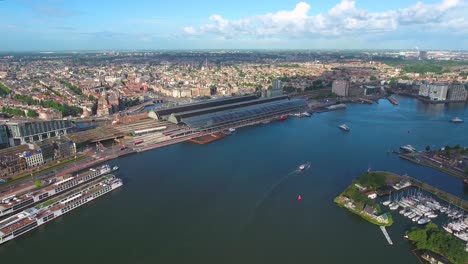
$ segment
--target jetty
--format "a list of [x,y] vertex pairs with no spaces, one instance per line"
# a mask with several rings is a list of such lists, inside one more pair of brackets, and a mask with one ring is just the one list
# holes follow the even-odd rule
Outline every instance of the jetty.
[[385,227],[386,226],[380,226],[380,228],[386,239],[390,245],[393,245],[393,243]]
[[390,96],[386,98],[389,100],[388,101],[394,105],[399,105],[399,102],[394,98]]

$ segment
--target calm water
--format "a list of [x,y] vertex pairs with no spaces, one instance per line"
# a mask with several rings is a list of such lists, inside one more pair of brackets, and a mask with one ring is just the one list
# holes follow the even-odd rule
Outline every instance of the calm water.
[[[53,263],[84,263],[189,263],[372,263],[418,263],[402,235],[409,226],[399,215],[395,216],[395,225],[387,229],[395,244],[389,247],[379,228],[366,222],[335,205],[332,201],[352,180],[370,166],[375,170],[387,170],[402,174],[406,173],[467,199],[461,181],[428,168],[417,166],[386,152],[406,143],[422,149],[427,145],[438,147],[457,144],[468,145],[467,123],[455,125],[448,122],[451,117],[458,116],[468,121],[468,112],[464,106],[425,105],[408,98],[398,98],[401,104],[395,107],[382,99],[378,105],[352,105],[346,110],[315,115],[309,119],[294,119],[241,129],[234,135],[208,145],[201,146],[185,143],[122,158],[111,162],[121,167],[118,175],[126,182],[122,188],[64,216],[54,222],[0,247],[2,261]],[[295,167],[309,160],[313,167],[303,173],[293,173]],[[336,126],[345,122],[352,128],[350,133],[341,132]],[[297,202],[299,193],[303,199]]]

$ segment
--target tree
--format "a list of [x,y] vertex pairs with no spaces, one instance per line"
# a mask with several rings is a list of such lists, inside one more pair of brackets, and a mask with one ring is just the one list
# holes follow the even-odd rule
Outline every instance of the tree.
[[36,180],[34,183],[35,187],[38,188],[42,186],[42,184],[41,180]]
[[426,151],[429,152],[431,148],[430,147],[428,144],[425,148]]
[[39,115],[36,111],[32,110],[28,110],[27,115],[29,117],[38,117]]
[[376,76],[372,76],[371,75],[370,80],[374,81],[378,79],[377,78]]

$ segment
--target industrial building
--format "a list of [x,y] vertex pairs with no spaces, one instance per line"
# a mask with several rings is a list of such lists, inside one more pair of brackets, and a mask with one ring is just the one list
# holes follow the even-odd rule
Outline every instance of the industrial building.
[[31,122],[10,122],[6,123],[7,128],[8,127],[10,139],[10,146],[14,146],[34,142],[41,141],[45,139],[61,135],[62,134],[67,134],[68,130],[72,127],[72,123],[67,120],[55,120],[53,121]]
[[448,86],[447,100],[454,101],[458,101],[462,102],[467,100],[468,98],[468,92],[463,84],[452,84]]
[[305,100],[299,99],[290,99],[286,96],[279,96],[259,99],[256,95],[242,96],[211,100],[178,106],[173,108],[157,110],[155,112],[157,117],[175,124],[185,125],[194,130],[208,130],[231,126],[235,126],[247,122],[253,122],[274,117],[293,112],[301,111],[305,108],[306,104]]

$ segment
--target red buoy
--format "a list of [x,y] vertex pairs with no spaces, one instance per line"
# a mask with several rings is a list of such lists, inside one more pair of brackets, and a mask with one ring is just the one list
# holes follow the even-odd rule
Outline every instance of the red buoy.
[[302,200],[302,196],[300,195],[298,195],[297,200],[300,200],[298,201]]

